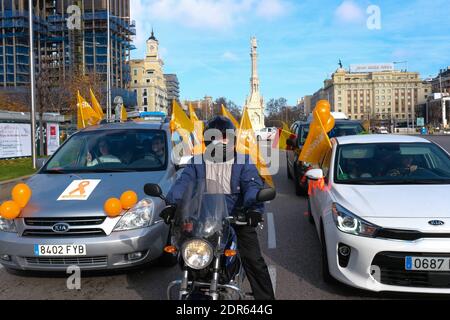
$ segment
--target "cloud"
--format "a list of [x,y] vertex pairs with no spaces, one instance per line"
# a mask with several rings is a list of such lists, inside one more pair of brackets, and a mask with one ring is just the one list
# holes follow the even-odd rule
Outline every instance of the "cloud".
[[256,10],[257,15],[266,19],[271,20],[277,18],[286,14],[288,10],[289,4],[283,1],[277,0],[261,0],[258,4]]
[[[149,19],[162,21],[166,22],[169,21],[193,28],[225,31],[248,19],[253,16],[265,19],[273,19],[284,15],[287,11],[286,9],[288,5],[287,0],[134,0],[131,1],[132,13],[132,18],[136,20],[138,24],[143,23]],[[136,26],[141,29],[140,25]]]
[[338,21],[344,23],[359,23],[365,20],[365,15],[361,7],[360,7],[351,0],[346,0],[340,4],[337,8],[335,12],[335,16]]
[[228,61],[238,61],[239,59],[237,55],[230,51],[227,51],[222,54],[222,59]]

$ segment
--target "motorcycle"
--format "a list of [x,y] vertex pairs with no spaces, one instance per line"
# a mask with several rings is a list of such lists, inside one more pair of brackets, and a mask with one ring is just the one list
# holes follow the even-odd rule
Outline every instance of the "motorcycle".
[[[174,218],[171,222],[171,244],[165,247],[165,252],[179,253],[179,264],[183,273],[182,279],[171,282],[167,289],[167,297],[171,301],[173,288],[179,286],[178,295],[178,300],[244,300],[247,296],[243,291],[243,283],[245,279],[245,272],[237,248],[237,237],[233,226],[245,226],[250,224],[245,215],[250,208],[239,208],[234,210],[232,216],[228,216],[226,197],[214,180],[201,180],[190,184],[187,189],[181,201],[176,207],[169,205],[163,210],[170,210]],[[256,197],[260,203],[273,200],[276,195],[275,189],[261,189]],[[144,189],[147,195],[160,198],[167,202],[163,195],[160,186],[153,184],[147,184]]]

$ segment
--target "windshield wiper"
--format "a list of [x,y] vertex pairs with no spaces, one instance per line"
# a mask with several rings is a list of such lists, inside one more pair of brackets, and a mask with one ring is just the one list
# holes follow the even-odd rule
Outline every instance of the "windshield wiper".
[[134,172],[137,170],[133,169],[94,169],[90,170],[79,170],[80,173],[112,173],[129,172]]
[[68,172],[63,170],[53,169],[51,170],[47,170],[43,171],[43,173],[48,174],[67,174]]

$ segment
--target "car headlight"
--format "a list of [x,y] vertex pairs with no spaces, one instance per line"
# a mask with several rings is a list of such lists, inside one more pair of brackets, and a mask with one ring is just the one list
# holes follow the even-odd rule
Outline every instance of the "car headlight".
[[203,269],[209,265],[212,261],[213,257],[213,250],[210,244],[203,240],[191,240],[186,242],[183,246],[182,251],[182,256],[187,266],[193,269],[198,270]]
[[360,218],[343,207],[336,203],[333,203],[332,210],[332,215],[338,229],[342,232],[359,236],[370,237],[375,237],[379,227],[364,220]]
[[144,199],[139,202],[131,209],[123,215],[115,227],[113,231],[123,231],[136,229],[143,228],[148,226],[152,224],[154,213],[154,202],[150,199]]
[[10,220],[0,217],[0,231],[6,232],[15,233],[17,232],[14,220]]

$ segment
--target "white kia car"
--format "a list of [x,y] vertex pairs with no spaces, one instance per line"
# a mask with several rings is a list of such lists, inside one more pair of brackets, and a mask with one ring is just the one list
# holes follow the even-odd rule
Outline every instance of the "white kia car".
[[341,136],[332,140],[332,149],[323,157],[319,169],[309,170],[307,175],[312,193],[309,198],[311,222],[315,223],[322,245],[323,274],[326,281],[337,280],[350,286],[378,292],[385,291],[432,293],[450,293],[450,155],[439,146],[419,137],[386,135]]

